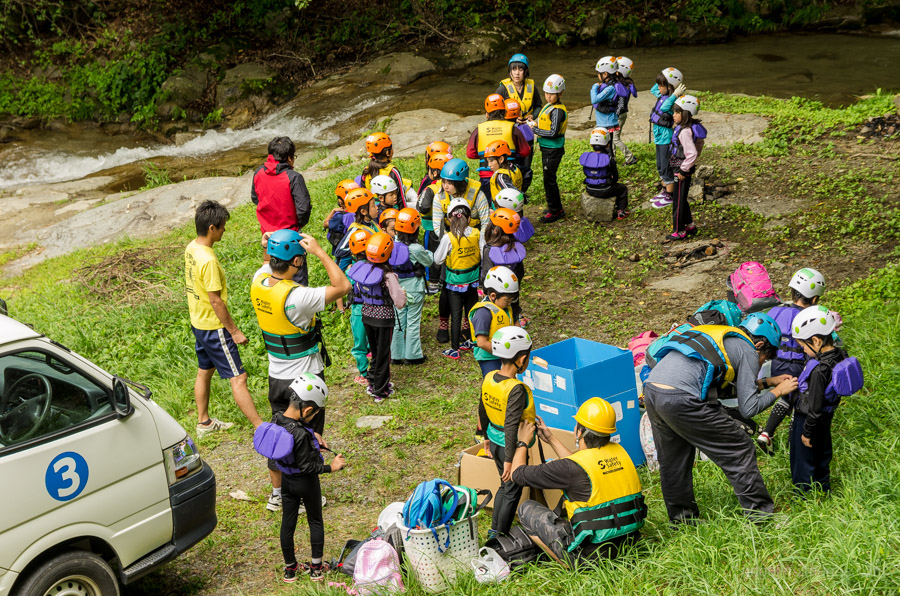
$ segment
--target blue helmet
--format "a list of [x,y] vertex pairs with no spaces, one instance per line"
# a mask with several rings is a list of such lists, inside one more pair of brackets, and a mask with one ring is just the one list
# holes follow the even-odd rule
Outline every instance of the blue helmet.
[[514,63],[520,63],[525,66],[526,70],[530,69],[529,61],[525,55],[520,53],[517,53],[512,56],[508,62],[508,69]]
[[290,229],[284,229],[272,233],[268,240],[266,253],[270,256],[286,261],[290,261],[297,256],[303,256],[307,253],[300,243],[301,237],[298,232]]
[[780,329],[776,322],[768,315],[764,313],[753,313],[748,315],[741,321],[740,326],[750,335],[764,338],[771,346],[776,347],[780,345],[782,336]]
[[695,314],[705,311],[716,311],[722,314],[725,318],[728,326],[739,326],[743,315],[736,303],[725,300],[713,300],[704,304],[698,308]]
[[467,180],[469,173],[469,166],[465,161],[459,158],[453,158],[445,163],[441,171],[441,179],[455,181],[462,181]]

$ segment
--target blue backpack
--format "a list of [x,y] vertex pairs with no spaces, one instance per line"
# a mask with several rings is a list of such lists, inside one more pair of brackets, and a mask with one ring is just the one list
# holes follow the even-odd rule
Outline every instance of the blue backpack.
[[[434,528],[451,522],[458,504],[458,492],[447,480],[435,479],[420,483],[415,489],[409,499],[405,502],[403,510],[403,524],[410,529],[418,528],[425,529],[431,529],[436,541],[440,542]],[[448,503],[442,497],[442,487],[446,487],[453,496]],[[438,544],[439,553],[450,547],[450,537],[448,532],[446,542],[443,548]]]

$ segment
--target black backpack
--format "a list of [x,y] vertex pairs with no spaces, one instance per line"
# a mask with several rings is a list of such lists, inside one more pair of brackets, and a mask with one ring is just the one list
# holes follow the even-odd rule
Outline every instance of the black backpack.
[[498,535],[487,541],[486,546],[494,549],[509,565],[512,571],[521,566],[535,561],[538,557],[540,551],[521,527],[513,526],[508,535]]

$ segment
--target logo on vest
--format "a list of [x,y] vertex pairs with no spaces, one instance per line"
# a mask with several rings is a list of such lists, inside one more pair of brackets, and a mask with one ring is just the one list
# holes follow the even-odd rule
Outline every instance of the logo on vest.
[[261,311],[266,314],[273,314],[273,307],[271,301],[263,299],[257,297],[255,300],[255,305],[257,310]]
[[623,469],[622,463],[617,456],[606,458],[602,459],[597,462],[598,467],[602,470],[604,475],[618,471]]

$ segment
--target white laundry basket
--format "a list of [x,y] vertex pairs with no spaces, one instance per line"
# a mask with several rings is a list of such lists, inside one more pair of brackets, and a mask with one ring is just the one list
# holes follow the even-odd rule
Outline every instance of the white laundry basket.
[[[431,529],[417,530],[404,527],[401,518],[398,524],[403,540],[407,563],[427,592],[435,593],[443,591],[455,579],[457,572],[472,573],[470,560],[478,557],[479,546],[478,541],[478,518],[480,511],[475,514],[452,525],[442,525],[435,528],[437,539]],[[449,536],[449,547],[445,547]]]

